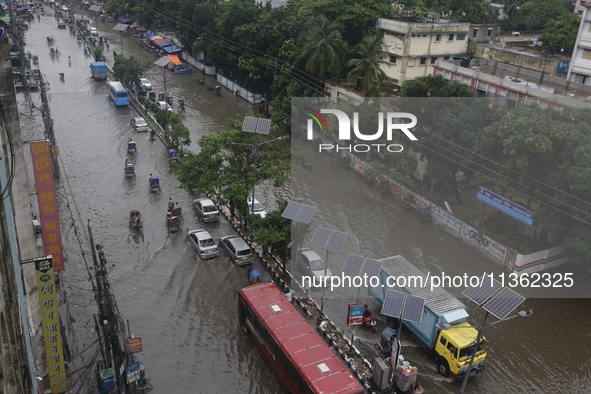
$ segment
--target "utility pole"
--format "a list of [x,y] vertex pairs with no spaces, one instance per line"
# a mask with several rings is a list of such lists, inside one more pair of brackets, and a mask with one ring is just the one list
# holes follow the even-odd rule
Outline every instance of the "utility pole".
[[94,264],[97,293],[96,295],[99,309],[99,321],[103,336],[105,349],[103,353],[103,357],[107,357],[111,360],[104,359],[105,366],[112,366],[115,374],[115,384],[118,392],[122,393],[126,392],[126,385],[124,375],[122,375],[122,369],[124,370],[126,363],[126,356],[122,347],[119,334],[120,325],[119,322],[118,309],[111,288],[108,277],[108,273],[106,268],[107,264],[102,245],[94,243],[91,228],[89,222],[88,227],[89,238],[91,245]]
[[44,81],[41,73],[39,73],[39,80],[41,95],[42,106],[41,108],[45,129],[45,134],[46,138],[50,141],[50,145],[52,154],[52,159],[54,170],[54,176],[59,179],[60,177],[59,165],[57,157],[59,153],[53,127],[53,120],[51,116],[47,95],[47,90],[46,86],[49,86],[49,84],[46,85]]

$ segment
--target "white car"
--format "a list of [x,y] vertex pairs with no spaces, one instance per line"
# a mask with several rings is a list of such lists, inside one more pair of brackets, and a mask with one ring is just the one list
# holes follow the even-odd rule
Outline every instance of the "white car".
[[194,230],[189,230],[187,234],[187,240],[192,248],[197,254],[200,258],[205,259],[212,258],[216,257],[220,255],[220,249],[215,241],[207,231],[203,229],[196,229]]
[[98,36],[98,29],[93,27],[91,27],[90,30],[90,35],[93,36]]
[[146,132],[150,129],[149,125],[146,120],[142,117],[138,117],[136,118],[131,118],[130,123],[133,127],[135,131],[140,132]]
[[197,215],[203,223],[214,222],[218,222],[220,219],[220,214],[219,210],[213,201],[207,198],[201,198],[194,200],[193,205]]
[[254,214],[258,215],[262,218],[264,218],[267,214],[267,213],[264,206],[255,198],[254,201],[254,210],[253,207],[252,197],[248,197],[247,199],[248,209],[250,214]]
[[302,249],[298,256],[297,263],[298,267],[301,272],[303,276],[307,276],[311,278],[316,277],[318,282],[318,283],[322,283],[319,279],[325,276],[329,277],[333,276],[330,270],[327,266],[325,262],[315,251],[308,249]]
[[159,110],[163,110],[167,109],[172,112],[174,112],[173,108],[165,101],[158,101],[156,104]]
[[148,79],[144,78],[140,78],[140,83],[148,90],[152,90],[152,85],[150,81]]

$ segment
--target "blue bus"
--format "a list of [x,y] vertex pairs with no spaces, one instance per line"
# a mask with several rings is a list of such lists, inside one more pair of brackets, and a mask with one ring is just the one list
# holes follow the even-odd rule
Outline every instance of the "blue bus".
[[118,80],[113,82],[109,82],[109,94],[116,106],[122,106],[129,105],[129,96],[128,92],[122,84]]

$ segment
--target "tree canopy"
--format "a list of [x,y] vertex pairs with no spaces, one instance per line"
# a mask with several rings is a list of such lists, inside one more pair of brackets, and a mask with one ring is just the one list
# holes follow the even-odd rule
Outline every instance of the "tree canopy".
[[573,51],[575,45],[580,23],[581,23],[581,18],[575,14],[571,13],[558,20],[553,20],[547,23],[545,27],[545,32],[539,38],[544,47],[558,48],[562,48],[569,53]]

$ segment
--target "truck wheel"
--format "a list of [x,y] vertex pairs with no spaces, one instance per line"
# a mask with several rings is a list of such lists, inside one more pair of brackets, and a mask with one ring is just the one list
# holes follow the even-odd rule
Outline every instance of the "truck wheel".
[[446,377],[450,376],[449,375],[449,366],[447,361],[441,359],[437,361],[437,369],[440,374]]

